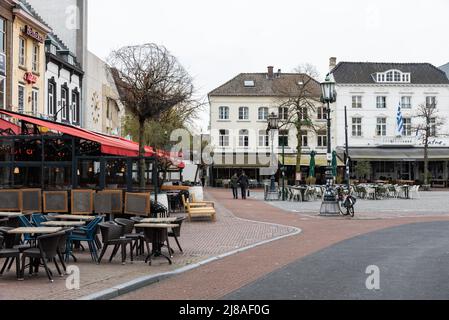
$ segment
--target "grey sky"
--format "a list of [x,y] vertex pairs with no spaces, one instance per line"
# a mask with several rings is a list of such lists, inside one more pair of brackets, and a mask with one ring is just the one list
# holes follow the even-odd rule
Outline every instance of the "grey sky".
[[[335,55],[340,61],[429,62],[438,66],[449,62],[449,44],[447,37],[449,26],[449,0],[413,0],[409,1],[389,0],[366,1],[342,0],[301,1],[297,0],[228,0],[224,1],[212,0],[89,0],[89,49],[104,59],[112,49],[125,45],[153,42],[166,46],[181,62],[194,78],[197,89],[203,96],[241,72],[264,72],[269,64],[286,72],[290,71],[300,63],[309,62],[316,65],[322,77],[328,70],[328,58]],[[208,114],[206,110],[200,123],[203,128],[207,128]]]

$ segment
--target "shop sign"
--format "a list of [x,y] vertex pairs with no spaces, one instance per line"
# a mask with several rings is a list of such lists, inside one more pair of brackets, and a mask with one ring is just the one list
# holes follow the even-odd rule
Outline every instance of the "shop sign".
[[30,37],[36,40],[41,43],[44,43],[44,39],[42,35],[41,35],[36,31],[33,30],[30,26],[26,25],[25,28],[24,33]]
[[25,81],[29,84],[35,84],[37,81],[37,75],[36,77],[33,73],[29,72],[26,72],[24,76],[24,81]]

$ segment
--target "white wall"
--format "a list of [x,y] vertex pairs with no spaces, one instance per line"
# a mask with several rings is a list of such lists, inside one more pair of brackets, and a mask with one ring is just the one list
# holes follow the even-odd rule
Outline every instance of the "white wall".
[[[270,115],[273,111],[277,116],[279,101],[271,97],[210,97],[210,116],[211,144],[214,148],[215,152],[223,152],[252,153],[271,152],[271,133],[269,136],[269,147],[259,147],[259,130],[267,130],[267,121],[262,121],[258,120],[258,109],[261,107],[268,107]],[[317,148],[317,138],[314,132],[309,129],[308,138],[308,147],[303,148],[304,152],[308,152],[312,150],[322,153],[326,153],[326,148]],[[287,153],[296,153],[297,144],[296,129],[292,126],[284,129],[289,130],[289,147],[284,151]],[[219,147],[219,131],[223,129],[230,130],[230,145],[227,149]],[[239,131],[243,129],[249,130],[249,148],[244,148],[239,147]],[[224,106],[229,107],[230,116],[229,120],[219,120],[219,107]],[[249,107],[249,120],[239,120],[239,107]],[[275,152],[280,154],[282,151],[278,143],[278,134],[277,130],[274,139],[274,144]],[[315,119],[315,123],[325,127],[326,121]],[[322,106],[318,102],[315,107]],[[311,116],[316,118],[316,115]]]
[[[71,105],[72,103],[72,90],[73,92],[76,88],[80,94],[79,98],[81,99],[82,94],[80,84],[80,80],[79,76],[74,74],[70,78],[70,71],[61,68],[60,76],[58,76],[58,66],[51,62],[47,64],[47,70],[45,76],[45,107],[44,112],[48,117],[48,81],[52,78],[54,78],[56,83],[57,100],[56,111],[59,111],[61,107],[61,87],[66,83],[69,90],[69,99]],[[80,117],[83,111],[83,107],[80,100]],[[58,121],[61,121],[62,112],[59,112],[58,117]],[[72,120],[72,113],[70,110],[70,123]]]
[[[376,135],[376,131],[377,117],[387,117],[387,137],[394,137],[396,128],[396,116],[399,104],[402,96],[412,96],[412,109],[402,109],[402,114],[404,118],[412,118],[412,126],[418,125],[420,121],[415,117],[418,105],[425,104],[426,96],[437,96],[437,107],[440,116],[446,118],[446,123],[440,133],[445,134],[449,133],[449,86],[387,85],[353,86],[355,85],[337,85],[337,103],[332,106],[333,114],[332,118],[333,134],[336,137],[337,145],[341,147],[345,145],[344,114],[344,106],[347,106],[348,114],[349,146],[373,146],[378,145],[379,139]],[[352,137],[352,117],[362,117],[362,137]],[[378,109],[376,103],[376,96],[387,96],[387,109]],[[352,96],[363,96],[362,109],[357,109],[352,108]]]

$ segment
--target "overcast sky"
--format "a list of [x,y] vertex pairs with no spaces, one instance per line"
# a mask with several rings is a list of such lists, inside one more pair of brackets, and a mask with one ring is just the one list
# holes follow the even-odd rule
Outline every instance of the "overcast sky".
[[[197,90],[204,96],[210,91],[242,72],[265,72],[267,66],[272,65],[277,69],[288,72],[301,63],[313,63],[323,77],[328,70],[329,57],[334,56],[340,61],[413,62],[428,62],[438,66],[449,62],[449,43],[448,39],[449,21],[449,1],[445,0],[378,0],[374,1],[336,0],[305,1],[299,0],[168,0],[89,0],[89,49],[102,58],[106,58],[111,50],[126,45],[152,42],[166,46],[175,55],[194,78]],[[208,112],[205,110],[201,124],[203,128],[207,128]]]

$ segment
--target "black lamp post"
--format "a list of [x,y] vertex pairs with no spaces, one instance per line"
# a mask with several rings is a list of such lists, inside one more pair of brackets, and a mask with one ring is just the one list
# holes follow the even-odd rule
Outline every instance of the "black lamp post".
[[[267,131],[270,131],[271,135],[271,145],[272,163],[274,163],[275,156],[274,153],[274,138],[275,130],[279,130],[279,118],[273,111],[268,117],[268,127]],[[270,191],[274,192],[276,191],[275,180],[275,172],[273,172],[271,179]]]
[[332,164],[331,127],[331,117],[330,104],[336,102],[336,96],[335,83],[334,78],[332,74],[327,74],[325,81],[321,85],[321,101],[327,104],[327,157],[326,180],[326,190],[320,212],[321,215],[335,215],[339,214],[338,203],[336,197],[336,193],[334,189],[334,181]]

